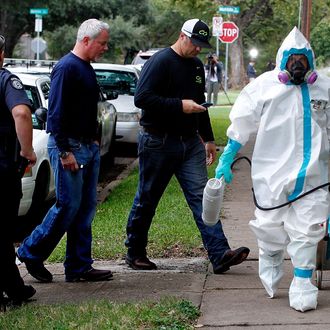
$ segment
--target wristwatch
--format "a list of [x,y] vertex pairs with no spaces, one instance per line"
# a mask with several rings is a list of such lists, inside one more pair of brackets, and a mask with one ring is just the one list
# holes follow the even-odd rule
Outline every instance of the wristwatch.
[[69,156],[70,152],[71,151],[61,151],[60,153],[59,151],[59,156],[61,159],[65,159]]

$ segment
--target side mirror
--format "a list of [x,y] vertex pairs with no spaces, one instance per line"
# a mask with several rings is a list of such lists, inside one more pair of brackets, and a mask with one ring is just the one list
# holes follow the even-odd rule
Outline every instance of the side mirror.
[[113,100],[118,98],[118,92],[114,91],[106,91],[107,100]]
[[34,112],[36,119],[37,117],[38,122],[44,127],[46,124],[47,118],[47,114],[48,110],[44,107],[39,107],[41,108],[36,109],[35,114]]

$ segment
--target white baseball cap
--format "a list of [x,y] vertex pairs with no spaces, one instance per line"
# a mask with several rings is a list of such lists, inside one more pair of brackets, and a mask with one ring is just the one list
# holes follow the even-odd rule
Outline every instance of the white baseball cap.
[[183,24],[181,31],[191,39],[192,43],[196,46],[202,47],[205,48],[212,48],[211,44],[209,43],[210,33],[208,25],[204,22],[198,19],[190,19]]

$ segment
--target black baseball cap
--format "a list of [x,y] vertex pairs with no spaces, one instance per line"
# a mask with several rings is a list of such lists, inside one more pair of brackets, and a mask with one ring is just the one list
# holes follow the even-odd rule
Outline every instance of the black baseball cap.
[[196,46],[202,47],[205,48],[212,48],[211,44],[209,42],[210,35],[210,31],[208,25],[204,22],[198,19],[190,19],[183,24],[181,31],[191,39],[192,43]]

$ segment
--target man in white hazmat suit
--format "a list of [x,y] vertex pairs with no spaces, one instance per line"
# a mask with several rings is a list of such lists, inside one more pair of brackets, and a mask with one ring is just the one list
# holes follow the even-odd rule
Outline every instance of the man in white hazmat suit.
[[[231,165],[237,152],[248,140],[251,133],[257,133],[252,160],[252,178],[256,201],[264,208],[270,208],[292,200],[311,189],[328,182],[328,167],[329,149],[328,136],[330,108],[329,94],[330,78],[318,76],[314,69],[314,54],[308,42],[298,29],[294,28],[285,39],[278,51],[276,61],[276,69],[263,74],[244,88],[235,103],[230,114],[231,124],[227,132],[229,140],[216,168],[216,178],[223,176],[228,184],[232,181]],[[284,251],[286,247],[294,268],[294,276],[289,289],[290,306],[300,312],[316,308],[318,291],[311,281],[312,275],[315,268],[317,244],[324,237],[324,229],[321,225],[328,218],[328,188],[322,188],[284,207],[268,211],[264,211],[257,208],[255,212],[255,220],[250,221],[250,227],[257,236],[259,251],[259,276],[269,296],[273,299],[283,274]]]

